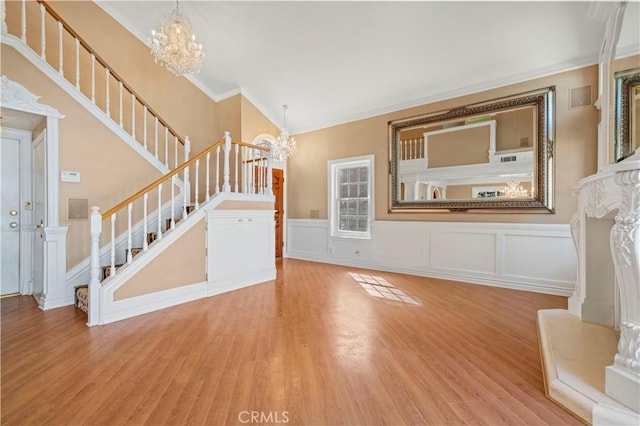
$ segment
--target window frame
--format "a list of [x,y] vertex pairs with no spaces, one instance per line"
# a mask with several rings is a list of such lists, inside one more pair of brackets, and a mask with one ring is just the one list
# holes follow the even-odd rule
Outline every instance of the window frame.
[[[371,239],[371,230],[374,219],[375,206],[374,199],[374,190],[375,174],[374,163],[375,157],[372,153],[368,155],[338,159],[328,161],[327,165],[328,189],[328,212],[330,235],[333,238],[342,238]],[[367,231],[344,231],[339,229],[339,183],[338,174],[340,170],[353,168],[368,167],[368,208]]]

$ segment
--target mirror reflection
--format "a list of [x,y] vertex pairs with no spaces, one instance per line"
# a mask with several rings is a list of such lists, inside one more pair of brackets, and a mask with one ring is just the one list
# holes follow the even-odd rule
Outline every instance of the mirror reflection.
[[392,209],[416,209],[447,208],[451,210],[475,208],[550,208],[548,165],[550,159],[552,133],[552,88],[482,104],[473,105],[430,115],[390,122],[391,183]]
[[632,155],[640,146],[640,69],[633,69],[616,73],[615,79],[614,119],[615,123],[615,161],[618,162]]

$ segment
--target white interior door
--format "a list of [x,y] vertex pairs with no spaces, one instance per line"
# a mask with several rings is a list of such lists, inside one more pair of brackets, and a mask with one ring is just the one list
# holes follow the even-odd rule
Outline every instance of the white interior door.
[[0,294],[5,295],[19,292],[20,288],[20,210],[20,139],[3,135],[0,144],[0,252]]
[[33,141],[32,161],[33,193],[33,222],[35,229],[33,233],[33,293],[38,301],[44,293],[44,228],[46,199],[45,184],[45,131]]

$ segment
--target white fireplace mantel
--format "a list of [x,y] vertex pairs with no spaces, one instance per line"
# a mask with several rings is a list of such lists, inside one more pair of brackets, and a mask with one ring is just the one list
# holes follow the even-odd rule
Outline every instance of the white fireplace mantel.
[[571,220],[571,229],[578,256],[578,280],[567,311],[555,310],[539,311],[539,329],[546,390],[549,397],[569,409],[588,423],[599,424],[640,424],[640,159],[637,152],[633,158],[604,168],[599,172],[580,181],[578,192],[578,210]]

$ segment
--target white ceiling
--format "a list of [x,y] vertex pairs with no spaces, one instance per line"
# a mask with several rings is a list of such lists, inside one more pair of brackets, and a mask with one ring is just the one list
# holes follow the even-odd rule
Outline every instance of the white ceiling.
[[[194,32],[203,45],[206,57],[202,71],[191,79],[216,100],[241,92],[278,126],[282,124],[282,104],[288,104],[287,123],[291,133],[297,133],[524,80],[580,66],[596,63],[606,24],[588,16],[589,2],[278,2],[261,1],[255,2],[180,1],[180,8],[191,21]],[[159,29],[164,16],[175,7],[175,2],[157,1],[99,1],[100,6],[146,43],[152,29]],[[634,17],[635,29],[623,30],[627,50],[638,50],[640,42],[637,30],[638,2],[627,5]]]

